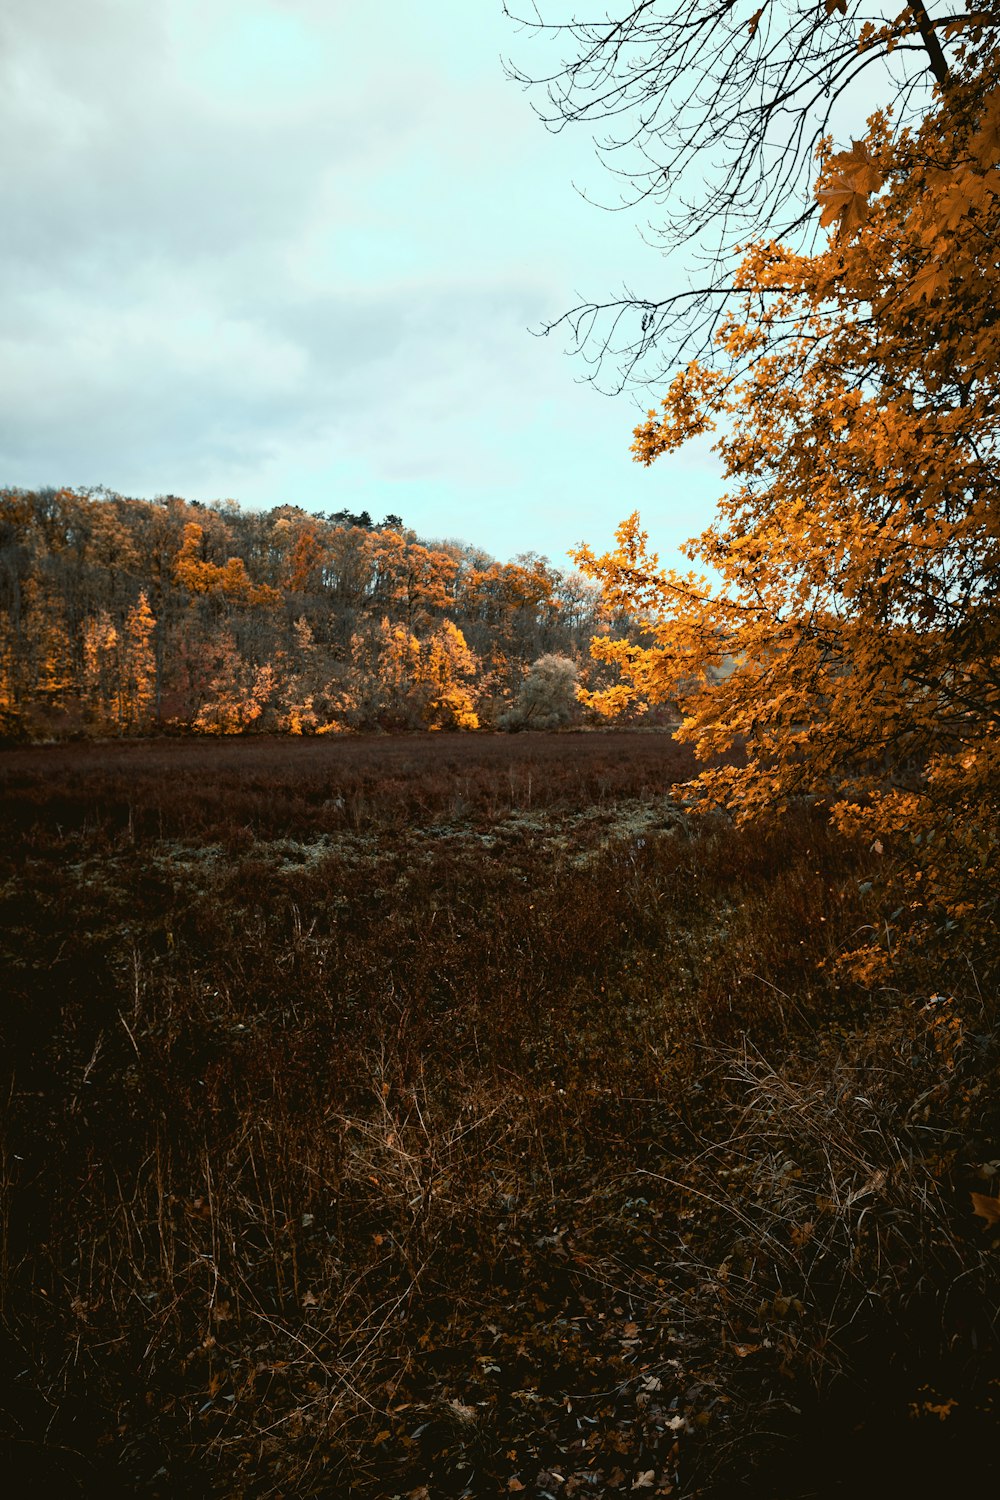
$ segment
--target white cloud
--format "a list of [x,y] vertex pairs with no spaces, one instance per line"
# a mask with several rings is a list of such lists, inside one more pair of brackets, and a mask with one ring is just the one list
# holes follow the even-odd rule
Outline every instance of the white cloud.
[[460,533],[502,552],[533,546],[558,552],[592,524],[604,530],[631,507],[608,490],[636,484],[626,458],[633,411],[607,407],[572,384],[579,371],[524,331],[564,307],[582,278],[606,291],[626,263],[656,271],[656,260],[629,238],[627,223],[585,207],[572,194],[566,146],[545,136],[519,92],[504,82],[496,53],[513,40],[492,12],[485,44],[482,9],[452,0],[421,8],[399,0],[376,11],[328,0],[168,0],[156,5],[127,0],[21,0],[0,17],[0,151],[5,162],[5,233],[0,240],[0,483],[104,483],[134,493],[232,494],[256,504],[287,500],[397,511],[425,532]]

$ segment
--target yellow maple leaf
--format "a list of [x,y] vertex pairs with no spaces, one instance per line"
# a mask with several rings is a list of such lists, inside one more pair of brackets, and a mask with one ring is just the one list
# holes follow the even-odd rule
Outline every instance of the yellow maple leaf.
[[938,290],[947,285],[949,272],[938,262],[930,261],[916,273],[905,296],[901,300],[900,305],[904,306],[914,304],[922,300],[930,300]]
[[865,223],[868,215],[867,195],[859,192],[841,179],[836,178],[827,186],[817,190],[817,198],[823,206],[820,222],[822,227],[826,227],[835,221],[839,221],[839,232],[841,236],[858,229]]
[[839,219],[839,235],[842,237],[861,228],[868,218],[868,199],[871,194],[879,191],[883,184],[883,175],[864,143],[856,140],[849,151],[836,154],[829,159],[826,170],[815,194],[822,207],[820,224],[823,228]]
[[830,158],[829,167],[838,173],[858,191],[867,194],[879,192],[885,179],[876,161],[863,141],[854,140],[849,151],[838,153]]

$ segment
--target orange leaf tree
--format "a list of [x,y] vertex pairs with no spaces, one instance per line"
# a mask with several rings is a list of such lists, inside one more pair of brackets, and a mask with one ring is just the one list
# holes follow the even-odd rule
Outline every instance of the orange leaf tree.
[[728,486],[713,524],[684,548],[698,573],[662,569],[635,514],[618,529],[616,549],[601,556],[582,546],[575,559],[615,602],[643,610],[655,633],[651,648],[598,638],[592,651],[620,668],[620,683],[590,700],[609,715],[638,700],[676,699],[684,715],[681,732],[706,763],[740,746],[743,763],[708,764],[692,786],[703,804],[726,807],[741,820],[775,812],[803,795],[823,800],[838,825],[905,842],[908,906],[915,925],[948,926],[975,912],[992,937],[1000,850],[1000,504],[1000,92],[996,51],[975,52],[973,43],[921,126],[892,138],[885,115],[872,116],[866,137],[839,155],[823,142],[817,191],[830,238],[813,256],[763,242],[746,249],[739,276],[742,305],[719,331],[720,360],[687,365],[635,433],[634,456],[647,466],[698,434],[715,430]]

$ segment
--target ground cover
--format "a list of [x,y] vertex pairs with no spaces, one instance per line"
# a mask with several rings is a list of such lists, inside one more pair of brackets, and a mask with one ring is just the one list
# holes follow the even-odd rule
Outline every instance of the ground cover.
[[858,1494],[894,1485],[930,1494],[984,1469],[995,1396],[996,1249],[971,1195],[990,1198],[999,1160],[994,1008],[961,954],[895,958],[891,985],[867,992],[836,961],[878,917],[879,853],[835,837],[808,809],[770,830],[689,819],[676,786],[692,767],[668,735],[614,733],[60,745],[0,754],[0,964],[3,970],[3,1437],[11,1456],[50,1493],[368,1496]]

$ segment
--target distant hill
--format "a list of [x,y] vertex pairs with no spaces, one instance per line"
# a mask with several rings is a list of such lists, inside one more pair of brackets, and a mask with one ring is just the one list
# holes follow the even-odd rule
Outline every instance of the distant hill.
[[377,525],[366,512],[311,513],[292,505],[252,512],[229,500],[206,505],[171,496],[144,501],[100,490],[0,490],[0,733],[9,739],[182,730],[216,734],[254,732],[326,733],[352,729],[491,728],[509,708],[532,661],[549,653],[576,660],[583,684],[594,687],[606,669],[588,659],[589,639],[596,632],[624,633],[634,622],[607,614],[597,587],[530,551],[502,564],[475,547],[420,539],[393,514]]

